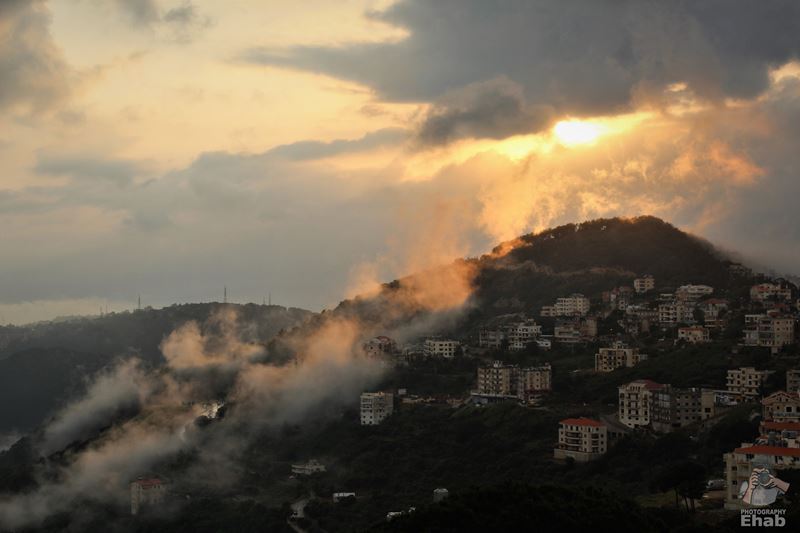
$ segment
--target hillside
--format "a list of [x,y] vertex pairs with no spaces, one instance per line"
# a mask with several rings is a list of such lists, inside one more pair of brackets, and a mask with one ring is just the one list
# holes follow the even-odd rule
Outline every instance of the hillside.
[[407,303],[425,300],[426,296],[420,296],[418,287],[427,287],[434,283],[445,285],[458,282],[465,272],[469,272],[471,289],[469,323],[503,314],[536,311],[543,305],[552,304],[557,297],[579,292],[593,297],[620,285],[630,285],[635,277],[647,274],[654,275],[659,288],[673,288],[686,283],[701,283],[724,289],[731,283],[728,268],[730,261],[709,243],[686,233],[655,217],[643,216],[631,219],[612,218],[565,225],[534,234],[529,234],[499,245],[490,253],[477,258],[461,260],[428,272],[413,274],[384,285],[380,294],[370,298],[359,298],[342,302],[336,311],[346,315],[355,315],[366,321],[384,321],[390,316],[397,325],[419,314],[421,309]]
[[266,343],[281,331],[302,324],[314,314],[309,311],[275,306],[208,303],[175,305],[161,309],[148,309],[132,312],[114,313],[100,317],[71,319],[66,321],[40,323],[28,326],[0,327],[0,433],[12,430],[27,430],[33,428],[57,407],[83,391],[89,377],[119,357],[136,356],[155,366],[164,361],[158,346],[164,338],[183,323],[194,320],[201,323],[224,306],[237,311],[238,322],[249,326],[246,330],[252,342]]

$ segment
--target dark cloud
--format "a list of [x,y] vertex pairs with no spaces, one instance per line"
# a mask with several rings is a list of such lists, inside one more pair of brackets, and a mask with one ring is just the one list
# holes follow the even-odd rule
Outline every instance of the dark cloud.
[[55,44],[50,33],[50,14],[45,2],[41,0],[1,0],[0,5],[0,81],[0,111],[11,109],[25,114],[42,112],[53,108],[67,97],[70,87],[69,79],[71,74],[61,52]]
[[[661,91],[671,83],[686,82],[694,93],[709,100],[728,96],[748,98],[759,94],[768,86],[768,69],[799,55],[800,47],[800,1],[782,0],[766,3],[759,0],[680,0],[667,3],[635,0],[500,0],[492,3],[481,0],[400,0],[385,11],[369,13],[369,17],[408,30],[408,37],[397,42],[351,44],[342,46],[302,46],[281,50],[262,48],[248,49],[241,57],[250,62],[318,72],[368,85],[386,100],[434,102],[456,89],[504,76],[521,86],[529,106],[551,106],[561,114],[607,114],[630,108],[633,99]],[[439,109],[446,133],[451,116],[458,116],[458,110]],[[531,131],[548,123],[533,120]],[[508,108],[502,105],[497,108],[502,115]],[[498,130],[489,127],[490,136]]]
[[191,0],[184,0],[180,3],[164,8],[155,0],[114,0],[126,16],[135,26],[152,29],[161,27],[166,33],[168,39],[178,42],[189,42],[195,37],[196,33],[211,24],[211,20],[207,17],[202,15]]
[[158,6],[155,0],[114,0],[119,7],[129,18],[135,25],[147,26],[159,21],[161,18]]
[[417,140],[424,145],[440,145],[462,138],[485,138],[500,139],[519,134],[539,130],[551,123],[555,115],[554,110],[548,106],[530,106],[526,103],[522,88],[508,79],[503,78],[494,80],[472,84],[446,95],[428,112],[421,124],[417,133]]

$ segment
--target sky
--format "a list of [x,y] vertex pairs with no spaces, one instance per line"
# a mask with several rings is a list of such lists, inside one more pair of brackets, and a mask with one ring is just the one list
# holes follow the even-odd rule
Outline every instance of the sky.
[[397,276],[463,256],[481,254],[499,242],[559,224],[607,216],[655,215],[741,255],[746,262],[788,273],[800,273],[800,62],[800,3],[790,0],[677,0],[670,2],[622,0],[305,0],[0,0],[0,324],[135,308],[139,295],[144,306],[220,299],[226,286],[230,302],[273,302],[319,310]]

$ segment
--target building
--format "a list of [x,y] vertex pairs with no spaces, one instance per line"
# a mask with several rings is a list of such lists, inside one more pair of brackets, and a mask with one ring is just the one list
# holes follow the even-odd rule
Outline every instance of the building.
[[677,300],[660,303],[658,307],[658,318],[659,324],[663,327],[672,327],[681,324],[695,324],[694,313],[694,307],[690,302]]
[[761,396],[761,390],[767,378],[772,372],[765,370],[757,370],[752,367],[742,367],[738,369],[732,369],[727,371],[727,391],[742,401],[754,400]]
[[595,370],[599,372],[610,372],[618,368],[634,366],[640,362],[647,359],[647,354],[640,354],[638,348],[627,348],[623,342],[615,342],[611,347],[601,348],[595,356]]
[[745,316],[745,326],[743,343],[747,346],[754,346],[767,347],[774,354],[779,352],[783,346],[793,344],[795,339],[795,319],[790,316],[783,316],[775,314],[749,314]]
[[511,351],[520,351],[524,350],[540,336],[542,332],[542,327],[532,320],[516,323],[509,328],[508,338],[509,342],[508,349]]
[[800,393],[800,369],[792,369],[786,371],[786,391],[790,393]]
[[394,397],[392,393],[384,392],[376,392],[374,393],[362,393],[360,399],[360,415],[361,425],[378,425],[386,418],[392,414]]
[[548,316],[552,317],[561,316],[584,316],[589,312],[590,306],[590,300],[581,294],[576,293],[566,297],[557,298],[556,303],[552,306],[543,306],[541,312],[541,316]]
[[355,499],[357,494],[354,492],[336,492],[332,494],[332,499],[333,503],[338,503],[343,500],[350,498]]
[[676,299],[683,300],[695,301],[705,296],[711,295],[714,291],[713,287],[706,285],[698,285],[688,284],[679,287],[675,292]]
[[593,419],[581,417],[565,419],[559,422],[558,442],[554,450],[554,458],[559,459],[571,458],[577,462],[587,462],[598,458],[605,454],[608,448],[608,427],[603,423]]
[[315,459],[312,459],[307,462],[299,464],[291,464],[291,472],[296,475],[301,475],[308,476],[313,474],[326,472],[326,466],[322,464]]
[[687,327],[682,327],[678,328],[678,340],[687,342],[692,344],[705,343],[710,342],[710,333],[709,329],[703,326],[689,326]]
[[767,421],[782,422],[795,422],[800,421],[800,396],[796,393],[790,393],[783,391],[778,391],[762,399],[763,420]]
[[527,400],[536,395],[551,391],[552,385],[552,370],[549,363],[538,367],[520,368],[516,365],[505,364],[496,360],[492,365],[479,368],[477,372],[477,390],[474,395],[479,396]]
[[795,448],[800,448],[800,422],[793,421],[789,422],[762,421],[760,425],[760,436],[758,440],[758,444],[764,444],[773,446]]
[[641,379],[626,384],[619,387],[618,418],[623,425],[633,428],[648,426],[651,422],[651,417],[652,397],[654,392],[661,390],[667,386],[649,380]]
[[479,331],[479,339],[478,343],[479,347],[493,349],[501,349],[508,336],[506,329],[504,328],[491,329],[483,326]]
[[460,343],[454,340],[435,338],[429,338],[424,341],[423,350],[424,357],[429,357],[445,358],[449,359],[454,358],[460,347]]
[[495,361],[491,366],[477,368],[477,391],[478,395],[508,397],[518,397],[519,375],[519,369],[517,365],[504,364],[499,361]]
[[752,301],[760,302],[775,301],[786,301],[791,300],[792,295],[792,291],[788,284],[780,283],[763,283],[752,286],[750,290],[750,297]]
[[448,489],[444,488],[436,488],[433,492],[433,502],[435,503],[443,501],[449,497],[449,493]]
[[712,298],[700,303],[698,307],[703,313],[704,322],[706,327],[718,328],[724,326],[724,317],[729,307],[729,303],[726,299]]
[[377,336],[363,344],[363,349],[366,355],[370,357],[376,357],[394,354],[397,350],[397,345],[395,341],[388,337],[384,336]]
[[158,505],[164,501],[166,493],[166,485],[158,478],[140,478],[130,483],[131,511],[131,515],[137,515],[144,508]]
[[647,275],[640,278],[634,279],[633,285],[635,292],[639,294],[643,294],[650,291],[655,289],[655,281],[654,277],[650,275]]
[[651,425],[654,431],[666,433],[700,421],[710,416],[704,416],[703,390],[696,388],[680,389],[666,385],[652,392],[651,401]]

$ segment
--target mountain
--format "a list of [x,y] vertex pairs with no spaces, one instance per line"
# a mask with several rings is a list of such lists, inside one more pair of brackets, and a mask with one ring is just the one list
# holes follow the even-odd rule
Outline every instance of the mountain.
[[[569,224],[531,234],[500,244],[489,253],[480,257],[456,261],[450,265],[415,274],[384,284],[379,295],[343,301],[335,312],[357,316],[362,320],[380,322],[389,316],[396,325],[420,314],[420,308],[412,304],[431,299],[420,293],[420,288],[460,283],[466,275],[469,279],[471,311],[467,319],[472,323],[495,316],[519,312],[536,313],[542,305],[552,304],[557,297],[579,292],[591,297],[621,285],[631,285],[634,278],[647,274],[655,276],[659,288],[674,288],[686,283],[707,284],[723,289],[730,284],[729,266],[732,261],[706,241],[682,231],[656,217],[642,216],[628,219],[619,218],[599,219],[576,224]],[[447,289],[438,289],[443,295]],[[457,325],[464,328],[464,321]]]
[[27,430],[37,425],[67,400],[82,394],[89,377],[118,358],[135,356],[152,365],[159,365],[164,361],[159,346],[163,339],[178,327],[189,321],[205,322],[208,317],[223,309],[234,309],[240,324],[247,325],[248,340],[265,344],[282,330],[290,329],[307,321],[314,313],[306,310],[279,306],[203,303],[175,305],[160,309],[146,309],[132,312],[112,313],[101,317],[79,318],[55,322],[46,322],[25,326],[0,327],[0,433],[15,430]]

